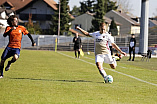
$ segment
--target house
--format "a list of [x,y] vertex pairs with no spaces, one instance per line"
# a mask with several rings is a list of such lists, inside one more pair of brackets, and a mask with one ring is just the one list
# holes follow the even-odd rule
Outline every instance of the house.
[[149,19],[149,28],[156,26],[157,26],[157,20],[151,19]]
[[[72,21],[72,27],[70,28],[75,29],[76,26],[79,26],[85,30],[88,31],[91,29],[92,25],[92,20],[95,18],[92,16],[96,14],[87,12],[83,14],[74,18],[76,19]],[[105,21],[108,25],[108,29],[107,32],[109,29],[109,25],[110,25],[112,20],[111,19],[106,17],[105,15],[104,17]],[[117,22],[116,21],[118,32],[120,28],[120,26],[121,24]]]
[[[7,25],[7,20],[3,18],[0,16],[0,34],[3,34]],[[1,14],[1,13],[0,12],[0,14]]]
[[120,32],[121,36],[125,36],[131,34],[139,34],[140,32],[140,26],[139,22],[137,22],[134,20],[128,15],[124,13],[112,10],[108,12],[104,15],[107,17],[111,19],[113,19],[121,24],[122,24],[120,28]]
[[[15,12],[13,10],[4,8],[2,7],[0,7],[0,34],[4,33],[5,30],[8,25],[7,22],[8,17],[15,14]],[[19,23],[23,23],[23,21],[19,19],[18,18]]]
[[25,22],[28,22],[29,16],[30,13],[32,16],[32,20],[34,23],[38,22],[42,30],[44,30],[49,29],[49,25],[51,21],[51,18],[54,13],[54,10],[57,10],[57,3],[53,0],[1,0],[0,4],[1,6],[6,8],[9,9],[16,11],[16,13],[21,20]]
[[10,11],[0,7],[0,34],[4,33],[6,26],[8,26],[7,21],[8,16],[9,16],[13,14],[14,14],[12,10],[10,10]]
[[19,18],[25,22],[27,22],[29,17],[29,14],[33,15],[32,16],[32,20],[34,23],[38,22],[40,26],[40,27],[42,30],[46,30],[50,28],[49,24],[51,23],[51,18],[54,13],[54,10],[57,10],[56,4],[58,4],[52,0],[30,0],[32,1],[27,4],[22,8],[17,10],[16,12],[19,16]]
[[[36,23],[38,22],[40,26],[40,28],[44,31],[46,31],[50,29],[51,20],[52,16],[58,8],[57,7],[57,3],[53,0],[1,0],[0,5],[1,7],[5,7],[7,9],[13,10],[17,13],[15,14],[18,15],[19,19],[23,21],[24,23],[28,22],[28,20],[31,13],[31,20],[34,22],[32,23]],[[72,19],[74,19],[74,17],[70,14],[69,14]]]

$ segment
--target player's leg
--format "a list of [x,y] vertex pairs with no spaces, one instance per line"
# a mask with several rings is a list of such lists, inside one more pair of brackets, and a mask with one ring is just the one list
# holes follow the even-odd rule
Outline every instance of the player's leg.
[[105,54],[104,57],[104,63],[108,63],[112,69],[115,69],[117,65],[117,63],[115,57],[112,57],[111,54]]
[[10,48],[8,47],[7,46],[3,52],[2,56],[1,56],[0,69],[0,77],[3,78],[3,71],[5,60],[10,57],[10,53],[8,52],[10,52]]
[[15,62],[19,57],[20,53],[20,49],[16,48],[12,48],[11,53],[11,55],[14,57],[9,61],[8,62],[8,63],[5,69],[5,71],[8,71],[10,68],[11,64]]
[[135,47],[133,50],[133,57],[132,61],[134,61],[135,55]]
[[104,79],[106,75],[107,76],[106,72],[105,71],[103,68],[103,62],[97,62],[96,65],[98,69],[100,74],[101,74]]
[[109,64],[112,69],[116,69],[116,65],[114,64]]
[[77,58],[77,51],[75,49],[75,58]]
[[80,49],[78,49],[78,58],[80,58]]
[[131,52],[132,50],[130,46],[129,48],[129,57],[128,61],[132,60],[131,59]]
[[10,68],[12,63],[13,63],[17,60],[19,56],[16,54],[14,54],[13,58],[9,61],[8,62],[7,67],[6,65],[5,71],[8,71]]
[[5,60],[1,60],[0,65],[0,78],[3,78],[3,72],[4,64]]
[[107,75],[103,67],[103,62],[104,58],[103,60],[103,55],[96,55],[95,58],[96,65],[98,69],[100,74],[101,74],[104,79]]
[[74,45],[74,46],[75,58],[77,58],[77,54],[76,45]]

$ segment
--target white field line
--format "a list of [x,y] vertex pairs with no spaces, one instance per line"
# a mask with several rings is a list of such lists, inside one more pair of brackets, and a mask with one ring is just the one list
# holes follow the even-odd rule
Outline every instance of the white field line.
[[[132,78],[141,82],[147,83],[148,84],[153,85],[157,87],[157,84],[156,84],[149,82],[143,80],[130,75],[120,72],[117,71],[113,69],[105,68],[104,66],[104,69],[106,69],[119,74]],[[90,64],[95,66],[95,64],[81,59],[77,59],[80,61]],[[56,52],[58,53],[65,56],[75,59],[74,57],[70,56],[60,52]],[[92,58],[92,60],[93,60],[93,59]]]
[[84,57],[84,58],[92,60],[96,60],[95,59],[87,57]]

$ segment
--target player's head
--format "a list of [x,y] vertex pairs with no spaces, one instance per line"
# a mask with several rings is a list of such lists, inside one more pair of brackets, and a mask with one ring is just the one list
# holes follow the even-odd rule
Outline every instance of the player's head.
[[106,23],[100,23],[99,27],[100,31],[105,31],[106,29]]
[[76,33],[76,37],[78,37],[78,33]]
[[7,19],[7,23],[11,26],[17,26],[18,22],[18,17],[16,15],[12,15]]
[[113,34],[111,32],[107,32],[111,35]]
[[135,34],[131,34],[132,38],[135,38]]

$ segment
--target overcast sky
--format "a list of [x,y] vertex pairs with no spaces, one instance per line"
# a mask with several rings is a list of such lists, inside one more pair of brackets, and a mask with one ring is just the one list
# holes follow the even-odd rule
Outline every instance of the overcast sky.
[[[140,17],[141,15],[141,1],[143,0],[129,0],[131,6],[133,6],[132,9],[134,9],[130,12],[135,16]],[[149,0],[149,17],[151,17],[155,15],[157,15],[157,9],[156,11],[157,7],[157,0]],[[79,6],[80,6],[80,3],[78,2],[83,1],[85,0],[69,0],[69,5],[71,10],[74,5]],[[58,4],[58,0],[53,0],[56,1]]]

